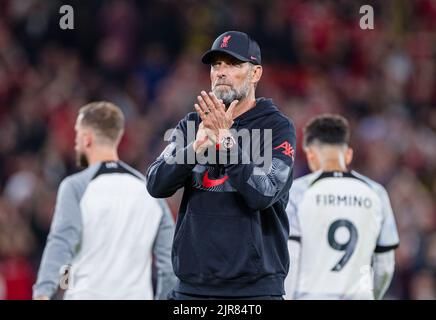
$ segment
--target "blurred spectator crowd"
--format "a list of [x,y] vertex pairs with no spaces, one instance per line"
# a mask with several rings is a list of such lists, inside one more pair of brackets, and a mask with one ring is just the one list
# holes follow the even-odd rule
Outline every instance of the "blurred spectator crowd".
[[[295,167],[295,178],[308,173],[301,145],[302,128],[309,118],[323,112],[341,113],[350,121],[355,158],[352,168],[382,183],[388,190],[397,221],[401,243],[396,256],[396,273],[386,299],[436,299],[436,0],[363,1],[292,1],[153,0],[149,1],[118,0],[110,1],[0,0],[0,299],[29,299],[50,224],[58,185],[64,177],[77,171],[74,154],[74,124],[79,107],[93,100],[109,100],[120,106],[126,115],[127,129],[119,150],[122,159],[143,172],[165,145],[164,133],[175,125],[187,112],[192,111],[195,98],[200,90],[209,88],[209,67],[200,63],[200,57],[217,35],[226,30],[242,30],[253,36],[261,45],[264,74],[257,91],[258,96],[271,97],[296,124],[299,145]],[[375,12],[375,30],[361,30],[359,9],[362,4],[371,4]],[[65,3],[74,8],[74,30],[61,30],[59,9]],[[179,193],[168,200],[173,212],[177,212],[180,197]]]

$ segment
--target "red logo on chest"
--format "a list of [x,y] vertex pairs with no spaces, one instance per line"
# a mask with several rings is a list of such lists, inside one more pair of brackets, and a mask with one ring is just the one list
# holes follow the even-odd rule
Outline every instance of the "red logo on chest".
[[203,177],[203,182],[202,180],[203,187],[208,188],[214,187],[225,183],[225,182],[228,178],[228,176],[227,175],[222,178],[216,179],[210,179],[208,175],[208,171],[206,171]]

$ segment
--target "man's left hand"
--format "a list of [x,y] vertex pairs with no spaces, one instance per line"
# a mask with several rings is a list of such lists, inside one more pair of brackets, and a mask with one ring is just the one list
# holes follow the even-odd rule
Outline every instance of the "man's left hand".
[[200,96],[197,97],[199,103],[194,106],[203,121],[204,127],[208,129],[207,131],[210,139],[213,143],[217,143],[223,135],[227,135],[229,130],[233,124],[233,116],[234,110],[239,100],[233,100],[226,112],[225,106],[222,100],[218,100],[214,93],[209,92],[209,94],[204,91],[202,91]]

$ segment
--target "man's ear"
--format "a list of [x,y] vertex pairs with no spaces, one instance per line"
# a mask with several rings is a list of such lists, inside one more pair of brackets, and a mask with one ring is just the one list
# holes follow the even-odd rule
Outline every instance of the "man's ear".
[[345,157],[346,166],[348,167],[352,161],[353,159],[353,153],[354,153],[352,148],[347,148],[346,152]]
[[306,157],[307,163],[309,167],[309,168],[312,172],[315,171],[319,170],[320,166],[316,153],[314,149],[310,147],[305,147],[304,150]]
[[94,141],[94,137],[92,131],[88,129],[83,131],[83,144],[85,148],[87,148],[91,147]]
[[263,70],[262,66],[258,65],[254,65],[251,71],[252,73],[252,82],[255,83],[259,82],[261,78],[263,71]]

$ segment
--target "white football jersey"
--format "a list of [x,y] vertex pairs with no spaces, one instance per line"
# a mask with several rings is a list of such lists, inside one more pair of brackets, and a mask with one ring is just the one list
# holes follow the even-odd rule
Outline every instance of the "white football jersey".
[[[145,177],[122,161],[106,161],[95,163],[84,170],[66,178],[62,183],[59,189],[54,217],[42,259],[37,281],[34,287],[34,296],[52,296],[57,290],[59,284],[65,290],[64,299],[94,300],[125,299],[131,300],[161,298],[168,289],[175,284],[170,256],[174,225],[171,214],[165,203],[151,197],[146,188]],[[152,264],[154,255],[158,271],[156,295],[154,295],[152,277]]]
[[[349,172],[322,172],[318,171],[295,180],[290,192],[290,196],[287,211],[290,223],[290,238],[301,242],[298,271],[295,276],[291,271],[289,276],[297,279],[286,279],[287,299],[292,294],[293,299],[373,299],[373,280],[371,268],[371,262],[374,252],[382,252],[394,249],[398,246],[399,240],[394,217],[387,192],[381,185],[353,171]],[[288,283],[293,283],[294,288],[290,288]],[[291,268],[296,268],[293,264],[291,259]]]

